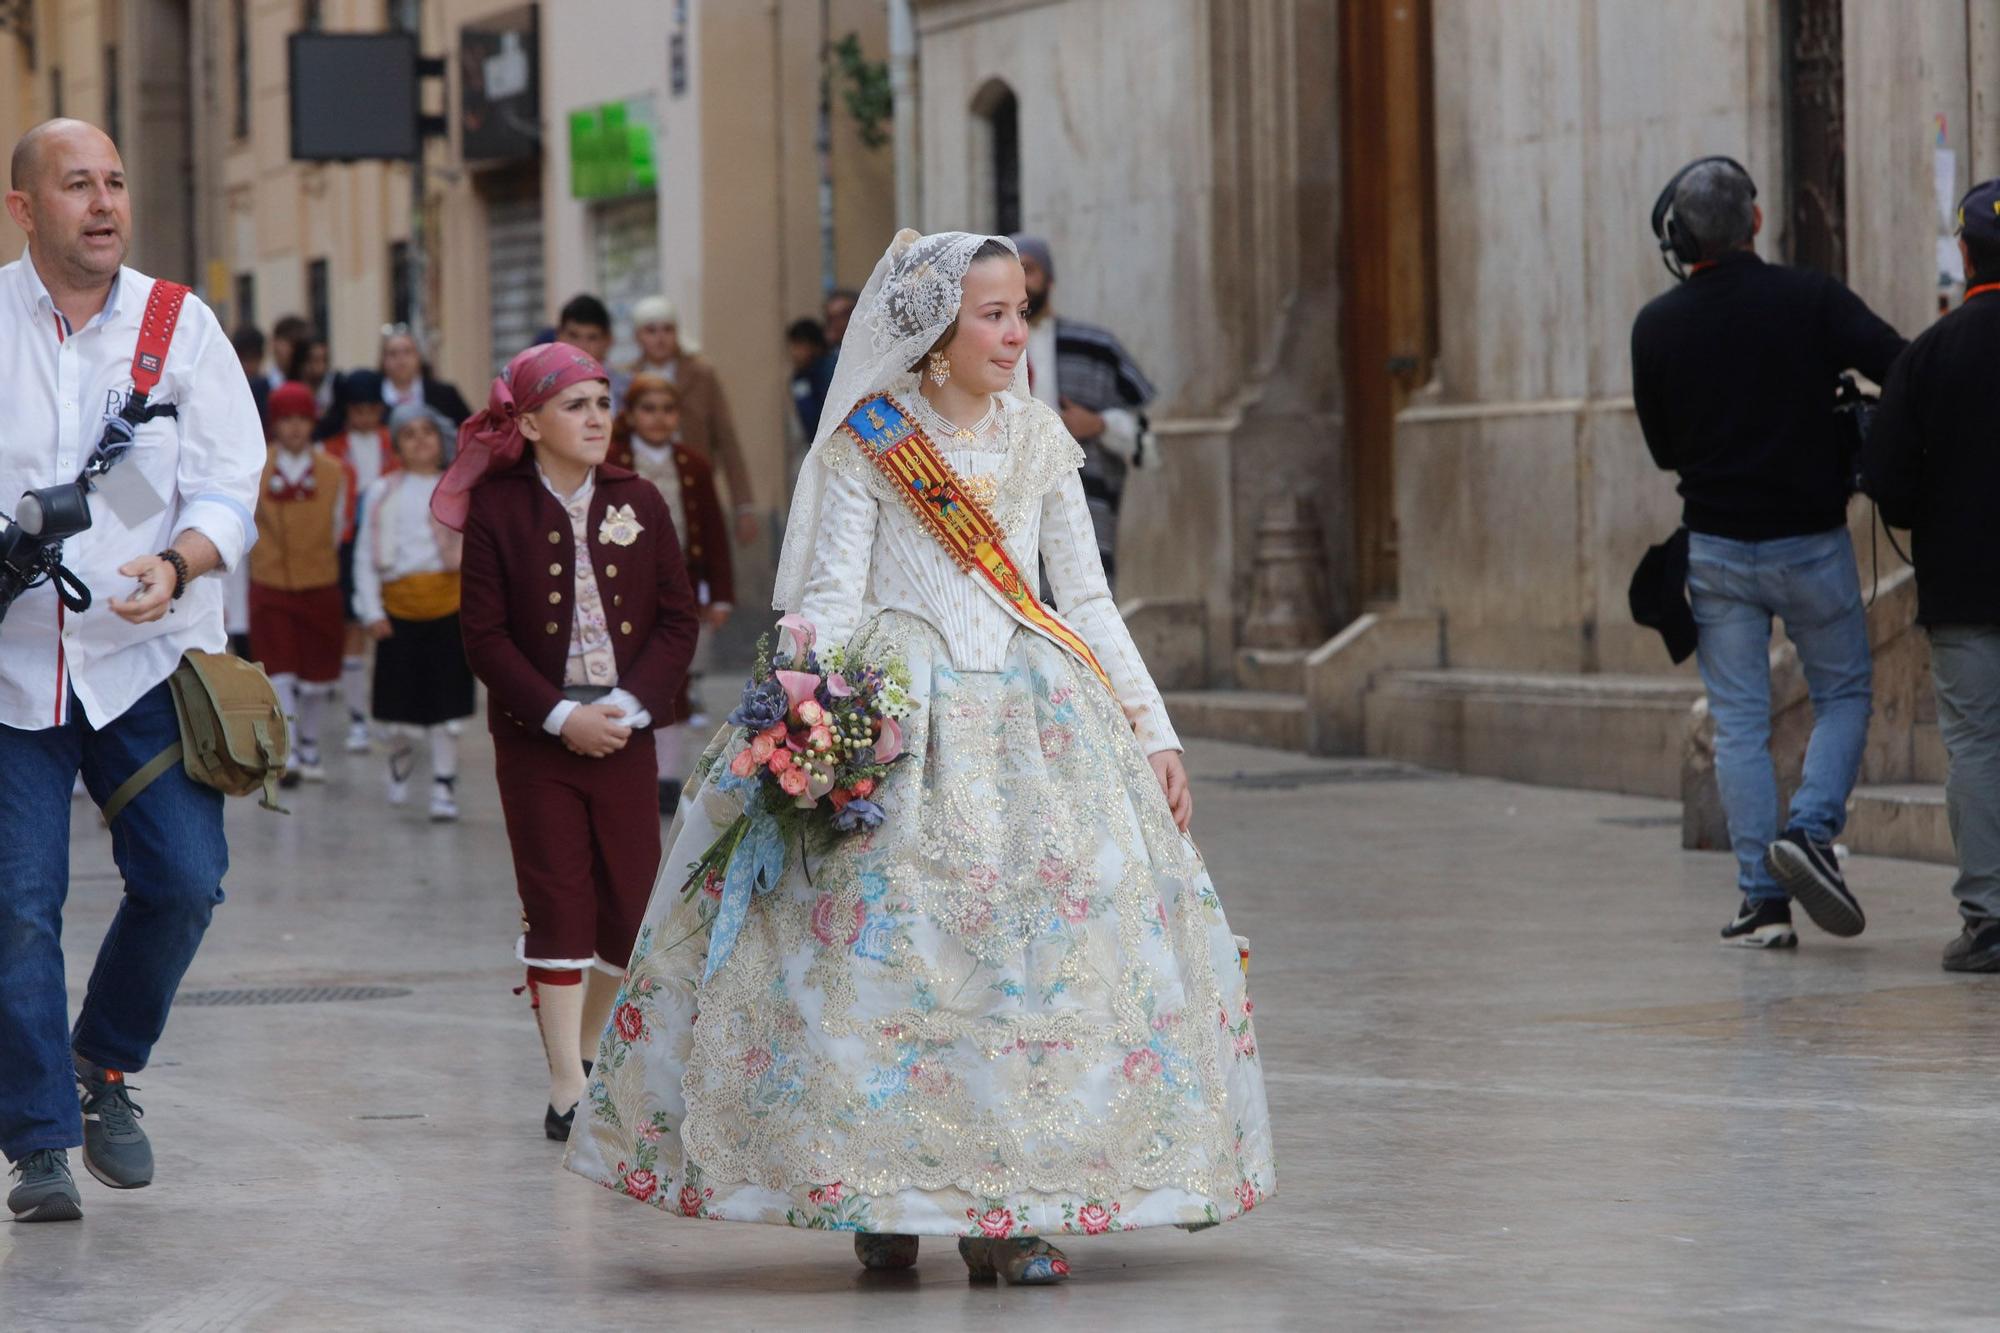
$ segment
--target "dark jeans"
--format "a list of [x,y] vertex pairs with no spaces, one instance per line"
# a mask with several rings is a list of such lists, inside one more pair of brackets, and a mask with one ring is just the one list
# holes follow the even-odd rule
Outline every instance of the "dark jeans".
[[68,887],[72,791],[78,773],[100,807],[125,779],[179,737],[169,688],[163,682],[109,726],[95,728],[77,703],[64,726],[27,732],[0,725],[0,1152],[13,1161],[39,1149],[79,1146],[82,1128],[71,1051],[98,1066],[128,1072],[143,1069],[163,1029],[173,997],[222,896],[227,860],[221,793],[195,783],[177,764],[126,807],[112,830],[113,855],[124,880],[124,898],[101,947],[73,1033],[69,1032],[60,921]]

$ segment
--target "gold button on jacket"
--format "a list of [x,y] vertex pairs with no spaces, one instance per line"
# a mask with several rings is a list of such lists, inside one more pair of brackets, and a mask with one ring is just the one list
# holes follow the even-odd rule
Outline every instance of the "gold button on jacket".
[[561,591],[551,591],[548,598],[551,605],[556,605],[561,603],[563,599]]
[[545,632],[550,635],[557,634],[559,626],[556,622],[552,621],[545,624]]
[[548,536],[548,540],[552,545],[559,544],[562,540],[562,534],[558,531],[551,531]]
[[632,634],[632,626],[629,621],[621,622],[620,629],[621,634],[628,635]]

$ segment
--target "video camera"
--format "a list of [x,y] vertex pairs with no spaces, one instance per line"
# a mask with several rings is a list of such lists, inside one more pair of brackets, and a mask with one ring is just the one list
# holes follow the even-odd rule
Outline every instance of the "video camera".
[[92,601],[90,589],[62,563],[63,542],[92,526],[89,496],[99,479],[131,449],[139,425],[156,417],[176,415],[173,404],[149,406],[143,394],[134,393],[118,414],[106,417],[101,438],[90,459],[75,481],[28,491],[19,499],[13,521],[0,531],[0,621],[19,596],[44,582],[53,582],[64,605],[75,614],[87,610]]

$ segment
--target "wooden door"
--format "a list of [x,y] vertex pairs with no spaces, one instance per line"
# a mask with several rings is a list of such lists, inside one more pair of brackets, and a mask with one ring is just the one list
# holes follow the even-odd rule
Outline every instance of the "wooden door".
[[1434,188],[1430,0],[1348,0],[1343,4],[1340,71],[1342,108],[1342,328],[1347,435],[1353,489],[1358,593],[1364,607],[1392,605],[1398,592],[1393,446],[1395,418],[1413,392],[1429,380],[1436,347]]

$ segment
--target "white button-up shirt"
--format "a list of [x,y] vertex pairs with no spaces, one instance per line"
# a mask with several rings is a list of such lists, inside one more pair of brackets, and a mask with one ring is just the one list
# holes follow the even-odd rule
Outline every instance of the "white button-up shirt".
[[[114,467],[137,470],[167,505],[157,516],[129,528],[99,494],[91,497],[92,527],[65,542],[63,562],[90,589],[93,604],[82,614],[68,612],[48,583],[22,595],[0,620],[0,725],[29,730],[61,725],[68,719],[71,691],[95,726],[105,726],[169,676],[187,649],[218,651],[225,646],[222,579],[196,579],[170,614],[146,625],[130,625],[107,606],[110,599],[128,597],[137,585],[117,567],[168,547],[183,530],[201,531],[220,552],[225,568],[235,569],[255,540],[253,509],[266,452],[261,423],[240,362],[213,313],[191,293],[183,305],[152,404],[176,404],[177,418],[158,418],[139,428],[134,446]],[[105,416],[121,407],[132,386],[131,365],[153,278],[122,268],[103,311],[77,329],[59,312],[26,254],[0,269],[0,400],[7,404],[0,430],[0,515],[9,519],[23,491],[74,481],[96,448]]]

